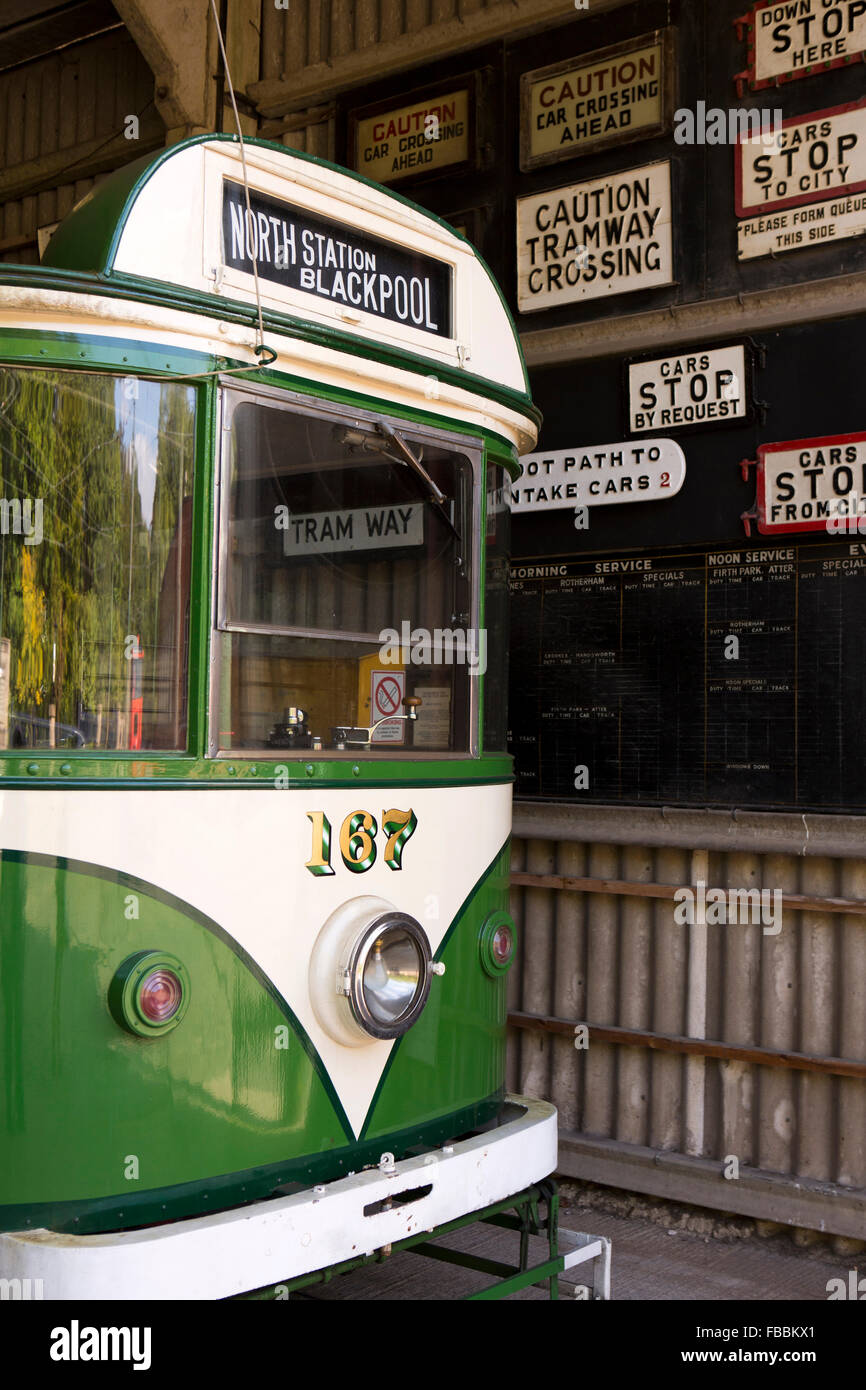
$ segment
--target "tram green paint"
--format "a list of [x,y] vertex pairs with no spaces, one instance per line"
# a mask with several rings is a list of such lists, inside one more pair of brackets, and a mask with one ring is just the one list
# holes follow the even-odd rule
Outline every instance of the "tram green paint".
[[[151,884],[92,865],[6,851],[0,857],[0,1012],[4,1024],[0,1064],[0,1230],[46,1225],[80,1231],[113,1229],[228,1207],[267,1195],[284,1182],[328,1181],[377,1158],[384,1147],[399,1157],[420,1144],[430,1144],[492,1118],[501,1099],[505,1036],[505,983],[491,981],[481,970],[477,945],[478,922],[507,899],[508,850],[505,846],[456,915],[439,954],[447,969],[421,1019],[393,1051],[359,1139],[355,1141],[325,1067],[292,1011],[251,959],[215,922]],[[163,1036],[144,1039],[122,1031],[111,1015],[107,997],[117,969],[130,954],[167,947],[184,962],[193,987],[183,1023]],[[129,921],[124,908],[130,890],[140,896],[139,917]],[[125,1160],[138,1158],[138,1179],[124,1179]],[[289,1047],[276,1048],[277,1028],[289,1027]]]
[[478,926],[490,913],[504,909],[509,901],[510,847],[506,845],[467,899],[436,955],[446,968],[418,1021],[393,1048],[362,1132],[362,1138],[381,1138],[408,1123],[417,1111],[441,1116],[463,1108],[476,1097],[490,1094],[501,1082],[505,1067],[506,999],[504,981],[491,979],[482,969],[478,948]]

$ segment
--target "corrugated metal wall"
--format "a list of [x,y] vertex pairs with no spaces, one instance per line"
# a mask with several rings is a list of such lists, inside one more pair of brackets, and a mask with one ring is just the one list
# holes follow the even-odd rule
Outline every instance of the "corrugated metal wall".
[[[632,1178],[644,1164],[648,1175],[642,1190],[663,1191],[650,1177],[660,1154],[680,1155],[702,1174],[703,1204],[866,1237],[866,1206],[838,1221],[839,1193],[827,1185],[856,1189],[866,1201],[866,860],[777,853],[691,851],[682,847],[519,839],[513,843],[513,909],[520,936],[519,966],[511,977],[508,1085],[513,1090],[551,1099],[558,1106],[563,1134],[562,1170],[611,1182],[611,1160],[629,1158]],[[784,895],[779,934],[766,933],[762,924],[678,925],[671,890],[701,880],[714,887],[780,889]],[[764,1188],[765,1203],[743,1202],[729,1157],[737,1158],[741,1176],[785,1175]],[[808,1210],[786,1206],[784,1189],[809,1196]],[[588,1046],[576,1048],[574,1024],[589,1024]],[[582,891],[549,883],[550,878],[589,880]],[[808,899],[808,908],[786,901],[790,896]],[[569,1164],[569,1139],[578,1157]]]
[[[115,30],[0,74],[0,256],[4,261],[37,262],[36,228],[59,221],[93,185],[99,174],[164,143],[165,129],[153,106],[154,80],[149,68],[125,30]],[[136,114],[140,119],[139,140],[124,140],[124,117]],[[78,168],[94,176],[74,178]],[[59,153],[64,156],[57,164],[50,159]],[[28,192],[20,194],[22,183]]]
[[[273,98],[274,109],[294,109],[291,77],[306,75],[306,69],[339,69],[343,59],[352,59],[344,72],[343,91],[358,86],[362,81],[415,68],[416,85],[425,82],[423,60],[442,55],[438,43],[447,24],[454,26],[447,45],[449,53],[491,40],[528,24],[569,18],[569,4],[547,0],[292,0],[287,9],[266,3],[262,6],[262,80],[253,94],[260,99],[268,83],[286,82],[285,99]],[[288,131],[285,119],[264,119],[262,133],[289,146],[327,158],[334,158],[335,134],[333,107],[325,103],[319,108],[307,108],[308,122],[296,115]],[[609,8],[626,0],[595,0],[596,10]],[[388,53],[387,45],[393,45],[390,62],[383,66],[378,50]]]
[[262,77],[275,78],[403,37],[451,20],[459,20],[479,10],[500,8],[504,11],[513,7],[510,0],[305,0],[291,0],[289,8],[284,10],[265,4],[262,13]]

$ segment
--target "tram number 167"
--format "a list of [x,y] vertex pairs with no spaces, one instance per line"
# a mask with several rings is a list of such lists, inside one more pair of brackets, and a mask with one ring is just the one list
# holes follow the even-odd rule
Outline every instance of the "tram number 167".
[[[339,837],[340,854],[347,869],[354,873],[364,873],[372,867],[377,857],[376,836],[378,832],[377,822],[371,813],[358,809],[346,816],[340,828]],[[402,869],[402,851],[417,827],[417,819],[411,807],[408,811],[393,809],[382,811],[382,830],[387,837],[383,860],[392,871]],[[305,813],[312,824],[312,854],[305,866],[315,876],[333,875],[335,871],[331,864],[331,825],[323,811]]]

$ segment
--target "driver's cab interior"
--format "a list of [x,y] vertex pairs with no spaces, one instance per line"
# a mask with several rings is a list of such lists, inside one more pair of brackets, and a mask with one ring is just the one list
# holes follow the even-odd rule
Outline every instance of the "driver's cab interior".
[[470,752],[473,673],[483,674],[484,650],[477,645],[477,561],[473,552],[480,458],[472,448],[388,418],[347,412],[314,403],[228,390],[224,394],[225,413],[215,706],[218,713],[213,752],[317,752],[347,757],[364,752]]

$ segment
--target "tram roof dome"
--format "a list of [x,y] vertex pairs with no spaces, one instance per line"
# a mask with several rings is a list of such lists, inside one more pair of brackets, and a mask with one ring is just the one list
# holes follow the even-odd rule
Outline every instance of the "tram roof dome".
[[352,337],[416,360],[416,370],[459,372],[470,390],[483,379],[536,419],[517,331],[497,283],[478,252],[452,227],[404,197],[323,160],[265,141],[245,138],[242,151],[236,135],[199,135],[122,167],[91,191],[58,226],[42,258],[44,267],[87,274],[134,295],[162,286],[171,302],[194,300],[196,308],[219,316],[241,307],[256,313],[256,274],[265,323],[291,335],[293,321],[320,327],[326,337],[350,352]]

